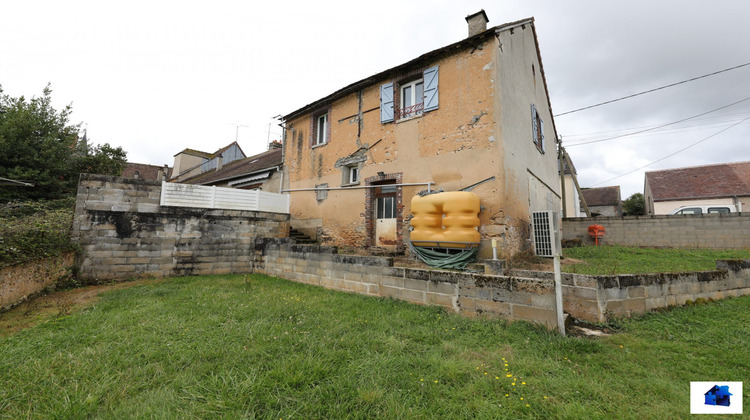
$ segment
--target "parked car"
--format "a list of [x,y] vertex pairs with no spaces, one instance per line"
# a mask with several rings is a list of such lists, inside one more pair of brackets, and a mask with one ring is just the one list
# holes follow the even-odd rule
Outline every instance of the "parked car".
[[726,213],[732,213],[737,212],[736,206],[729,204],[724,205],[722,204],[715,204],[713,205],[696,205],[682,206],[675,209],[669,213],[669,215],[686,214],[703,214]]

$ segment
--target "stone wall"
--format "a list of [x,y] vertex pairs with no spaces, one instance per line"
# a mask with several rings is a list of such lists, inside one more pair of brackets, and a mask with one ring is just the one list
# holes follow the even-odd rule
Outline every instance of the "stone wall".
[[191,275],[238,273],[253,272],[252,262],[256,238],[275,238],[289,236],[289,215],[265,212],[167,207],[159,206],[161,182],[95,175],[81,175],[71,236],[81,247],[79,277],[86,281]]
[[0,311],[8,309],[42,292],[48,288],[54,288],[60,278],[71,274],[74,262],[74,253],[70,252],[59,256],[20,264],[0,269]]
[[750,214],[744,213],[727,213],[729,214],[636,216],[619,217],[565,218],[562,225],[563,239],[580,239],[591,243],[587,230],[589,225],[596,224],[603,225],[606,231],[603,243],[630,246],[689,248],[740,249],[750,248]]

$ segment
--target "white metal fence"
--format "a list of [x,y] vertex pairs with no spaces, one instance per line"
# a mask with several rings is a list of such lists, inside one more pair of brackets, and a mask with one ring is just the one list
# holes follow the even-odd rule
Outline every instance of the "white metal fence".
[[243,190],[231,188],[162,182],[160,205],[167,206],[239,210],[261,211],[279,213],[289,213],[289,195],[265,192],[258,190]]

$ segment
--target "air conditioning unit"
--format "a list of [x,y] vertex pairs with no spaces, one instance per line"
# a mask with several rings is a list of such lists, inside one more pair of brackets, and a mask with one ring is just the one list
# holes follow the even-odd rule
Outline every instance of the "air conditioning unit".
[[535,252],[537,256],[548,257],[553,257],[561,252],[561,240],[559,230],[557,212],[532,212],[532,232],[533,236],[532,241],[534,245]]

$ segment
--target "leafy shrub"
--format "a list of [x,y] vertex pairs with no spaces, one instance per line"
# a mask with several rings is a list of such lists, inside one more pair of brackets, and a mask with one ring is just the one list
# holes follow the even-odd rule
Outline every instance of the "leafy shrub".
[[73,216],[74,198],[68,198],[60,200],[44,201],[9,202],[0,205],[0,267],[8,266],[57,255],[75,249],[70,240],[70,230]]

